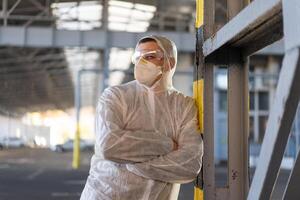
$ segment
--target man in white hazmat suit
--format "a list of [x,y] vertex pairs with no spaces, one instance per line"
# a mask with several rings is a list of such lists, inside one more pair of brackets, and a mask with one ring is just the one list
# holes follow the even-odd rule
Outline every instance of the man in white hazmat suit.
[[137,45],[132,59],[135,66],[134,72],[136,80],[125,84],[108,88],[104,91],[98,103],[96,115],[96,134],[95,153],[92,158],[90,172],[84,189],[81,196],[81,200],[160,200],[177,199],[179,190],[174,189],[176,185],[193,181],[200,170],[202,164],[203,144],[197,125],[197,109],[193,99],[184,95],[173,88],[172,79],[175,70],[177,59],[177,52],[175,44],[167,38],[159,36],[149,36],[141,39]]

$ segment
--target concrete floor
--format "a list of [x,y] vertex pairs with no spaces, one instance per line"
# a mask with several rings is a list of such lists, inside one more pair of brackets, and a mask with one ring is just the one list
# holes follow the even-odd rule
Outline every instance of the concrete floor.
[[[72,200],[78,199],[83,188],[88,174],[90,160],[92,153],[90,152],[82,152],[82,167],[78,170],[74,170],[71,168],[72,152],[64,153],[59,153],[53,152],[47,149],[31,149],[25,148],[23,149],[18,149],[4,150],[0,151],[0,200]],[[271,199],[281,199],[284,190],[284,186],[287,180],[290,171],[282,171],[279,175],[278,182],[274,190],[274,194]],[[193,200],[193,183],[182,185],[179,196],[179,200]],[[217,168],[216,183],[221,186],[226,184],[226,168],[223,166]]]
[[65,200],[78,199],[85,183],[85,180],[88,174],[88,161],[91,153],[83,153],[83,158],[84,164],[80,170],[72,170],[71,165],[72,153],[58,153],[45,149],[20,149],[16,150],[8,150],[0,151],[0,200],[46,200],[50,199]]

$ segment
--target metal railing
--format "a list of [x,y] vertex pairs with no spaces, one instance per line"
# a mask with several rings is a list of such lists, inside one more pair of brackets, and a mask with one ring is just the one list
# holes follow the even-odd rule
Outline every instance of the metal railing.
[[[296,83],[300,76],[300,25],[299,21],[300,15],[300,0],[257,0],[250,2],[246,0],[227,0],[227,12],[229,21],[216,33],[215,12],[215,4],[217,0],[204,0],[204,15],[203,38],[201,31],[197,32],[199,39],[197,44],[203,48],[198,51],[198,71],[203,71],[204,83],[204,139],[205,151],[203,164],[204,180],[204,199],[240,200],[242,199],[255,200],[259,199],[263,200],[270,199],[274,188],[292,124],[300,97],[300,85]],[[273,103],[270,113],[258,163],[251,186],[249,189],[248,163],[248,122],[249,118],[248,57],[253,53],[282,38],[284,36],[285,48],[285,54]],[[214,108],[213,77],[214,66],[220,64],[228,66],[228,170],[228,178],[227,187],[217,188],[215,182],[214,153]],[[294,199],[300,196],[300,190],[296,187],[300,180],[300,158],[299,152],[282,199]]]

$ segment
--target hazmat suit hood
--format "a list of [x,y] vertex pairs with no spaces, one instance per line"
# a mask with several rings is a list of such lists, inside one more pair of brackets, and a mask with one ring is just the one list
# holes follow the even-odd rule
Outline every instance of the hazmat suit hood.
[[137,49],[142,40],[148,39],[152,39],[155,40],[158,45],[163,52],[164,56],[164,58],[163,56],[164,62],[162,70],[162,75],[161,79],[160,79],[149,88],[146,88],[151,91],[158,92],[162,92],[168,90],[174,89],[172,81],[173,76],[175,72],[177,61],[177,49],[175,43],[166,37],[154,35],[149,35],[151,36],[146,36],[140,39],[137,44],[135,50]]

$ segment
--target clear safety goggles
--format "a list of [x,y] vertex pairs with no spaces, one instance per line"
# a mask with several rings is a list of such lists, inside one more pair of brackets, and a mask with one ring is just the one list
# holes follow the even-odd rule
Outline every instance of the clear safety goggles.
[[143,52],[141,51],[137,51],[133,54],[132,59],[132,63],[135,64],[142,58],[146,60],[152,62],[150,61],[156,60],[160,60],[164,57],[164,53],[160,50],[154,50],[152,51]]

